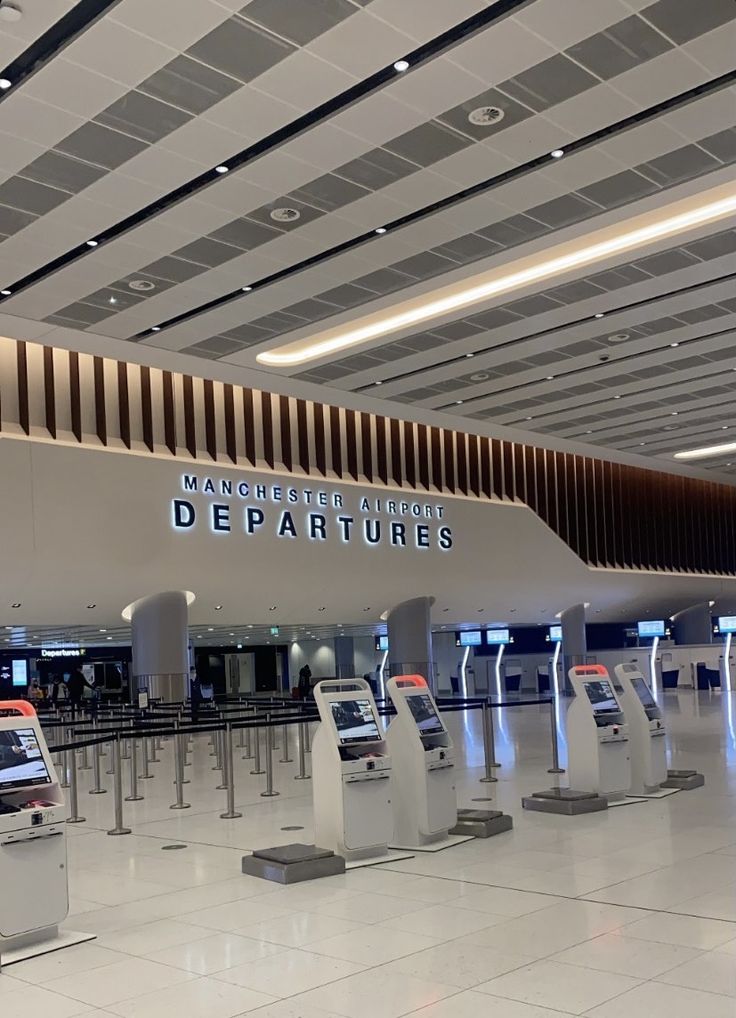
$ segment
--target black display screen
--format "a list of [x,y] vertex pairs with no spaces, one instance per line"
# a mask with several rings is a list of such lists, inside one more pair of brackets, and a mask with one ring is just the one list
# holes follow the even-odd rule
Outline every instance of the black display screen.
[[435,734],[444,732],[444,727],[438,715],[434,704],[430,696],[425,693],[418,693],[407,696],[407,702],[421,735]]
[[42,784],[51,784],[51,779],[38,742],[38,736],[33,728],[0,731],[0,790],[4,790]]
[[593,709],[594,713],[620,712],[620,708],[610,683],[606,680],[600,681],[589,681],[584,683],[585,689]]
[[339,740],[341,744],[360,742],[374,742],[382,739],[370,699],[352,699],[350,700],[335,700],[329,701]]

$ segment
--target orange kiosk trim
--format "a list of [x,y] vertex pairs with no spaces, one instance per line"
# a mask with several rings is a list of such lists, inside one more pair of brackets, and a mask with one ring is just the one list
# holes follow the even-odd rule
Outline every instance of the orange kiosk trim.
[[0,701],[0,714],[13,710],[23,716],[32,717],[36,717],[36,712],[34,708],[28,701],[20,700],[11,700],[9,701]]

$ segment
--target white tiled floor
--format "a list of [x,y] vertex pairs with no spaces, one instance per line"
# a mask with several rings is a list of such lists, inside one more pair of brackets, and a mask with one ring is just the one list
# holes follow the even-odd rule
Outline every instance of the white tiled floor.
[[[243,819],[221,821],[222,802],[206,738],[197,738],[185,793],[192,809],[172,813],[172,747],[164,749],[153,780],[139,782],[144,801],[124,805],[132,836],[108,838],[113,796],[88,796],[90,772],[80,771],[80,799],[87,823],[68,828],[72,909],[68,927],[97,934],[96,941],[5,969],[0,977],[1,1018],[112,1018],[396,1018],[409,1014],[422,1018],[561,1018],[568,1015],[609,1018],[735,1018],[736,1007],[736,696],[684,691],[665,697],[672,765],[697,767],[706,774],[706,788],[628,808],[573,819],[522,812],[521,795],[550,785],[547,707],[508,710],[497,730],[498,784],[482,785],[482,742],[477,717],[450,715],[453,734],[464,755],[458,774],[460,804],[487,797],[514,816],[515,830],[497,838],[309,884],[283,888],[240,874],[240,857],[251,848],[311,838],[311,783],[294,781],[295,764],[276,764],[277,799],[261,799],[262,779],[249,775],[253,765],[236,752],[236,797]],[[160,851],[171,842],[188,846],[179,852]]]

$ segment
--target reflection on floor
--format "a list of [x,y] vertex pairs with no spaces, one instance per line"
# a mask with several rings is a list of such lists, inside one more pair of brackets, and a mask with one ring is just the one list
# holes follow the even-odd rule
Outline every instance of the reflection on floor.
[[[125,805],[132,836],[111,838],[103,832],[112,825],[112,796],[88,796],[90,771],[81,772],[81,803],[88,822],[70,829],[71,927],[99,934],[95,942],[14,966],[0,975],[1,1018],[33,1018],[116,1015],[126,1018],[307,1018],[391,1018],[412,1013],[423,1018],[556,1018],[566,1014],[607,1018],[734,1018],[736,1011],[736,694],[668,692],[665,702],[672,766],[697,768],[706,775],[707,787],[626,809],[571,818],[521,813],[520,795],[549,785],[549,707],[509,709],[497,730],[498,784],[482,785],[482,745],[478,716],[449,715],[453,734],[464,741],[466,767],[458,774],[461,804],[492,794],[493,806],[514,814],[515,830],[488,842],[472,842],[442,853],[303,885],[280,887],[238,874],[242,850],[311,837],[310,782],[295,782],[296,764],[276,764],[277,799],[262,799],[263,778],[249,775],[253,765],[237,751],[236,800],[245,817],[221,821],[224,801],[206,737],[197,737],[185,795],[193,808],[173,814],[171,747],[164,750],[153,780],[139,782],[144,801]],[[161,852],[164,845],[181,842],[186,850]]]

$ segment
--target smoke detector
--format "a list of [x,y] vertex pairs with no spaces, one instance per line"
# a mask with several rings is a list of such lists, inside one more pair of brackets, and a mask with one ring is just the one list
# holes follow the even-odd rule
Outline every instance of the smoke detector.
[[288,207],[274,208],[270,213],[270,216],[274,221],[282,223],[288,223],[296,221],[301,217],[301,213],[296,209]]
[[142,280],[138,279],[136,280],[132,280],[128,285],[131,290],[138,292],[148,292],[155,289],[155,284],[148,280]]
[[9,23],[17,22],[21,20],[23,16],[23,12],[21,8],[13,3],[3,2],[0,0],[0,20]]
[[615,333],[608,336],[608,342],[613,343],[621,343],[627,341],[630,337],[629,333],[622,332],[620,333]]
[[497,106],[483,106],[475,109],[468,114],[468,119],[470,123],[477,126],[488,127],[495,125],[505,118],[505,111],[501,108]]

